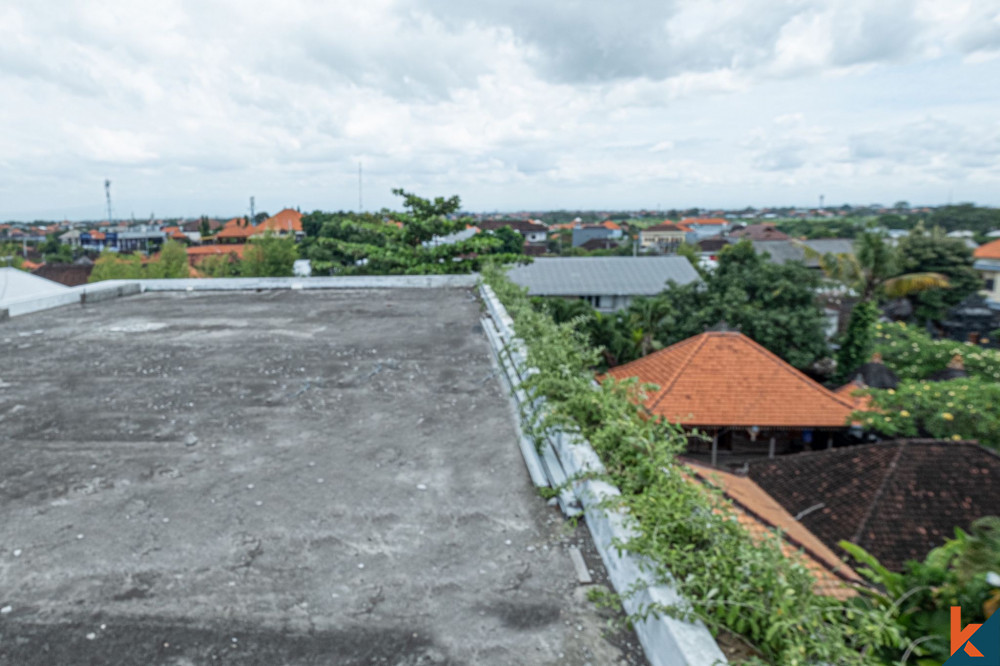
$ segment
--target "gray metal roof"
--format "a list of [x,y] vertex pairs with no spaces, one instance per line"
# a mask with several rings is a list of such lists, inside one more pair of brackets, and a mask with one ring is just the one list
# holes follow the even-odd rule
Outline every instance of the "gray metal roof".
[[699,280],[698,273],[686,258],[678,256],[657,256],[653,257],[586,257],[538,258],[531,264],[513,267],[508,274],[515,283],[528,288],[530,294],[542,296],[617,295],[654,295],[662,291],[670,280],[682,285]]
[[853,254],[853,241],[849,239],[814,239],[816,240],[794,241],[783,240],[765,241],[753,241],[753,247],[757,253],[766,252],[771,256],[771,260],[777,263],[785,263],[791,261],[801,262],[810,267],[818,267],[818,260],[806,257],[803,244],[821,254]]

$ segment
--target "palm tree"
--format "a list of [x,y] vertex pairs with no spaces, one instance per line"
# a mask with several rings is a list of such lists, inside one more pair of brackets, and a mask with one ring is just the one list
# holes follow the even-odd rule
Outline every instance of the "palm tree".
[[950,287],[948,279],[940,273],[927,272],[898,274],[902,262],[897,250],[885,242],[882,236],[866,231],[855,240],[855,253],[832,254],[822,255],[802,244],[806,256],[818,259],[821,268],[827,277],[842,283],[853,290],[858,295],[861,302],[870,302],[883,295],[889,298],[900,298],[931,289]]
[[948,279],[942,274],[930,272],[898,274],[902,262],[897,250],[884,241],[883,236],[866,231],[855,240],[855,253],[829,254],[823,255],[801,244],[806,256],[817,259],[823,272],[829,278],[842,283],[858,295],[859,300],[852,312],[848,328],[837,355],[838,377],[843,380],[848,378],[848,374],[870,357],[874,346],[874,331],[872,327],[878,317],[877,302],[880,297],[901,298],[930,289],[950,287]]

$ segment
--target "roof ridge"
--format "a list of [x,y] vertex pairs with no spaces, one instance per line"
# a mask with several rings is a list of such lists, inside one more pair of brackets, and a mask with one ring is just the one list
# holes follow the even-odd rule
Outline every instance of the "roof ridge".
[[[683,371],[690,363],[693,358],[703,346],[707,337],[706,332],[693,337],[694,342],[691,345],[692,349],[684,359],[678,365],[673,375],[668,382],[661,386],[659,391],[646,408],[651,412],[656,406],[665,396],[683,373]],[[670,347],[660,351],[666,352]],[[677,344],[681,344],[686,341]]]
[[903,451],[906,446],[907,442],[903,440],[898,443],[898,448],[888,466],[882,481],[865,515],[862,519],[851,541],[858,545],[865,527],[875,512],[875,510],[879,503],[891,478],[894,474],[896,470]]
[[769,350],[746,334],[739,334],[745,340],[750,343],[750,346],[773,362],[777,362],[778,366],[793,377],[813,390],[825,395],[855,412],[856,407],[849,401],[842,398],[834,392],[812,379],[783,359]]

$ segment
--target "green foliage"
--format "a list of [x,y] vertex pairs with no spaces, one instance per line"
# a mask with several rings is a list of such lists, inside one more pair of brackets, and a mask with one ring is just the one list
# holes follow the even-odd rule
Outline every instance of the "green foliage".
[[595,389],[589,369],[597,363],[599,351],[589,344],[590,335],[579,328],[580,317],[559,324],[533,306],[523,292],[492,267],[483,272],[512,317],[519,337],[528,342],[528,365],[538,370],[523,384],[530,396],[544,396],[547,412],[541,427],[557,426],[580,434],[591,442],[605,466],[608,479],[623,492],[617,502],[635,522],[636,536],[620,546],[649,559],[657,576],[671,583],[692,604],[690,609],[655,606],[646,610],[681,617],[698,617],[715,632],[727,629],[741,635],[774,664],[869,664],[862,650],[901,645],[894,608],[848,609],[838,601],[813,593],[813,576],[797,558],[784,556],[777,534],[762,540],[751,537],[736,519],[727,500],[692,480],[676,457],[687,443],[681,427],[647,416],[635,403],[645,389],[633,382],[605,382]]
[[796,367],[805,368],[828,353],[824,333],[825,320],[816,302],[814,289],[818,286],[818,279],[813,272],[796,263],[776,264],[755,253],[750,243],[745,241],[722,250],[716,270],[706,275],[703,282],[680,286],[672,283],[656,297],[635,299],[628,309],[611,315],[603,315],[581,305],[567,305],[563,299],[536,300],[537,307],[543,308],[560,323],[581,316],[580,328],[590,334],[591,344],[604,349],[601,367],[618,365],[703,332],[722,323],[747,335]]
[[991,382],[1000,382],[1000,352],[976,344],[959,342],[947,339],[933,340],[924,330],[901,323],[876,325],[876,351],[882,355],[885,363],[902,379],[924,379],[936,372],[944,369],[954,356],[961,356],[966,372],[971,376]]
[[846,381],[855,370],[871,358],[875,342],[875,326],[879,315],[877,306],[872,301],[860,301],[852,311],[848,326],[837,353],[837,377],[840,382]]
[[105,249],[95,263],[88,281],[93,282],[116,279],[139,279],[145,277],[143,267],[141,254],[122,255]]
[[1000,209],[984,207],[978,207],[970,203],[960,204],[940,207],[934,210],[927,219],[927,225],[931,227],[940,227],[946,231],[969,230],[980,234],[984,234],[1000,228]]
[[976,378],[962,378],[939,382],[904,380],[893,390],[866,390],[872,397],[873,411],[855,414],[868,428],[888,437],[931,437],[937,439],[975,439],[984,445],[1000,451],[1000,383]]
[[23,262],[22,252],[22,248],[19,244],[12,242],[0,243],[0,267],[9,267],[19,268]]
[[872,225],[868,219],[847,218],[823,219],[819,220],[811,219],[790,219],[777,221],[775,225],[779,230],[794,238],[818,239],[833,238],[854,238]]
[[299,257],[298,249],[293,237],[282,237],[270,233],[262,235],[253,236],[245,246],[243,256],[239,270],[241,277],[282,277],[293,276],[293,264]]
[[501,227],[491,232],[503,242],[499,249],[500,253],[517,254],[523,254],[525,240],[523,236],[509,227]]
[[163,245],[157,258],[147,264],[144,277],[153,279],[158,278],[185,278],[190,276],[188,259],[185,245],[176,241],[168,239]]
[[934,272],[946,277],[951,288],[946,289],[933,289],[913,294],[910,298],[914,305],[914,317],[919,322],[943,320],[948,310],[958,304],[970,294],[976,293],[982,287],[982,279],[973,266],[972,252],[961,239],[948,238],[940,227],[928,233],[919,224],[909,236],[901,239],[898,247],[901,255],[901,269],[906,272]]
[[305,255],[312,261],[315,274],[331,273],[340,275],[361,274],[430,274],[463,273],[478,271],[486,256],[510,262],[524,259],[523,255],[505,252],[513,247],[513,239],[492,233],[480,233],[464,241],[441,245],[429,243],[435,236],[445,236],[465,229],[472,220],[447,218],[460,207],[459,197],[439,198],[430,201],[400,190],[393,191],[403,197],[406,211],[399,213],[384,212],[378,215],[326,214],[316,212],[305,217],[304,224],[311,230],[318,229],[317,236],[305,244]]
[[[1000,517],[985,517],[974,522],[969,533],[956,528],[956,538],[931,551],[923,561],[910,561],[903,572],[890,572],[860,546],[845,542],[839,544],[862,566],[855,569],[883,591],[870,591],[852,601],[852,605],[865,612],[895,608],[907,648],[916,659],[910,662],[923,665],[942,664],[950,658],[950,606],[962,607],[962,625],[984,622],[1000,606],[1000,585],[994,577],[1000,573]],[[898,649],[875,649],[874,655],[887,664],[899,659]]]
[[234,277],[239,276],[239,263],[227,255],[210,255],[203,258],[197,265],[197,269],[204,275],[211,278],[217,278]]

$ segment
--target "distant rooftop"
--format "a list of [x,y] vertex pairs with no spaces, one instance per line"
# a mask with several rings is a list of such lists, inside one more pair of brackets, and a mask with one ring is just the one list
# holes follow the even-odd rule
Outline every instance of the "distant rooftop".
[[699,280],[699,275],[687,259],[679,256],[659,256],[655,257],[579,257],[537,258],[530,264],[517,266],[511,269],[508,274],[511,280],[528,289],[530,295],[551,296],[606,295],[633,295],[652,296],[664,290],[670,280],[682,285]]

